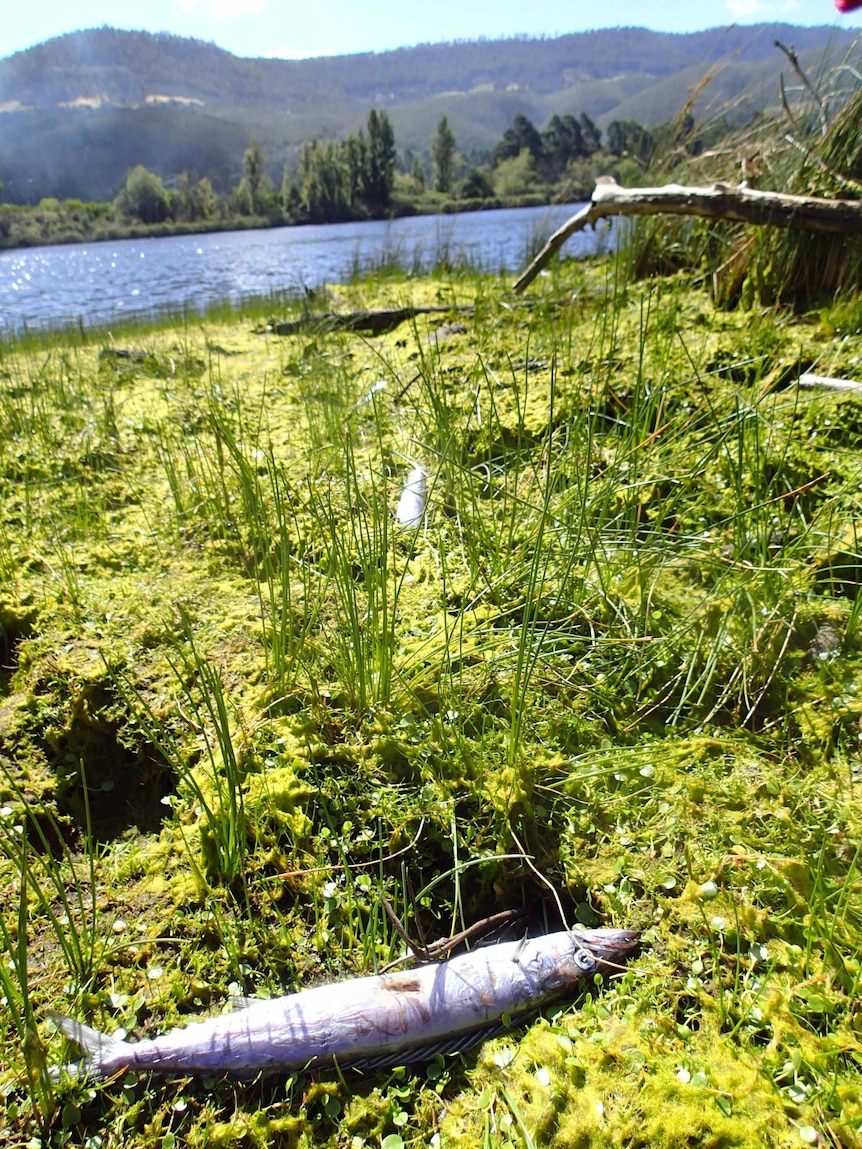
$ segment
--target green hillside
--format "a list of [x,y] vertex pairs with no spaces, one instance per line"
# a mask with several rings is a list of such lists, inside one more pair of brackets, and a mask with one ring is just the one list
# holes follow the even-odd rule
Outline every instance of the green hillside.
[[853,36],[827,27],[805,28],[767,24],[675,35],[622,27],[543,40],[518,39],[426,45],[383,53],[303,60],[241,59],[211,44],[184,38],[103,28],[66,35],[0,60],[0,177],[8,200],[34,203],[44,196],[109,199],[120,189],[129,166],[142,162],[168,180],[188,169],[207,176],[223,191],[241,176],[242,152],[252,134],[262,140],[277,180],[285,160],[295,167],[301,143],[316,136],[340,138],[358,129],[371,105],[388,109],[400,149],[426,150],[441,115],[448,116],[463,154],[490,150],[519,111],[541,126],[555,113],[588,114],[603,126],[616,117],[654,124],[675,116],[708,71],[715,77],[699,101],[701,112],[736,100],[744,115],[779,102],[779,74],[788,61],[774,46],[775,38],[794,45],[808,68],[852,52]]

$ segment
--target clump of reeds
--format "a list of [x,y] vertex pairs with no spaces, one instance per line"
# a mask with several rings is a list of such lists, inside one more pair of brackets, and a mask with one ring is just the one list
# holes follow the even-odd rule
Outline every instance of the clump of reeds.
[[[780,81],[781,108],[772,115],[759,115],[746,126],[722,131],[720,118],[694,125],[688,107],[665,138],[651,165],[652,182],[706,184],[716,181],[774,191],[834,199],[858,200],[862,192],[862,88],[854,87],[859,75],[845,62],[810,79],[791,50],[786,50],[798,83],[792,92]],[[637,222],[629,231],[628,254],[632,272],[639,277],[685,270],[703,277],[720,307],[778,305],[804,311],[858,288],[862,272],[862,241],[859,237],[745,225],[728,221],[659,217]]]

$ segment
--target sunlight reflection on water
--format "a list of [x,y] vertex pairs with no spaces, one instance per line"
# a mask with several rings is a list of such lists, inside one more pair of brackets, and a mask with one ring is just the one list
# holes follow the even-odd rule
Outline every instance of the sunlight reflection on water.
[[[550,208],[508,209],[457,216],[425,216],[393,221],[311,226],[118,241],[103,244],[69,245],[20,250],[0,254],[0,323],[7,331],[63,326],[79,322],[95,325],[109,324],[113,316],[168,312],[199,312],[221,299],[236,302],[250,297],[302,292],[305,288],[343,281],[359,268],[372,266],[392,257],[411,270],[429,270],[443,256],[453,263],[466,262],[490,271],[516,272],[527,263],[539,232],[546,235],[572,215],[579,205],[561,205]],[[568,253],[591,254],[603,240],[585,231],[569,240]]]

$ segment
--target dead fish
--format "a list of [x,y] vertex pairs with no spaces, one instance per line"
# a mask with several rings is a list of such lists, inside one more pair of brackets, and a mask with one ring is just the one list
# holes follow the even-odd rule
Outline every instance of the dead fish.
[[400,525],[417,527],[421,525],[425,511],[426,493],[426,470],[419,464],[411,470],[400,497],[396,511],[396,520]]
[[638,933],[629,930],[601,929],[556,933],[533,939],[488,945],[439,963],[399,972],[342,981],[274,999],[253,1001],[241,1010],[175,1029],[155,1038],[132,1042],[108,1035],[63,1015],[50,1014],[59,1029],[85,1052],[84,1063],[67,1067],[69,1071],[104,1079],[129,1069],[164,1074],[202,1074],[249,1078],[266,1073],[331,1066],[373,1068],[430,1060],[439,1053],[463,1051],[507,1027],[512,1019],[525,1019],[547,1001],[563,995],[608,963],[615,965],[637,945]]

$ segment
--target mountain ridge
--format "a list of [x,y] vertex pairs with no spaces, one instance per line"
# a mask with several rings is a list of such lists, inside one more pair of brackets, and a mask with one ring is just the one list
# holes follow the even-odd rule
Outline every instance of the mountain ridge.
[[711,29],[695,33],[660,33],[628,27],[537,38],[443,42],[381,52],[294,60],[238,57],[212,43],[164,33],[128,32],[106,26],[67,34],[0,59],[0,176],[9,198],[31,203],[44,195],[110,198],[122,183],[129,164],[142,161],[168,179],[180,174],[175,165],[209,175],[224,187],[241,172],[242,149],[252,135],[260,138],[277,172],[285,161],[293,164],[304,139],[340,137],[358,129],[371,105],[386,109],[394,123],[398,147],[425,150],[441,114],[449,117],[463,153],[490,150],[518,111],[543,124],[553,112],[587,113],[603,125],[613,118],[635,118],[648,125],[674,117],[689,98],[694,79],[711,69],[719,73],[711,94],[701,98],[699,108],[742,97],[750,114],[779,99],[778,77],[788,60],[773,47],[776,39],[792,43],[804,65],[815,70],[828,51],[837,58],[852,47],[855,35],[826,26],[809,28],[779,23]]

